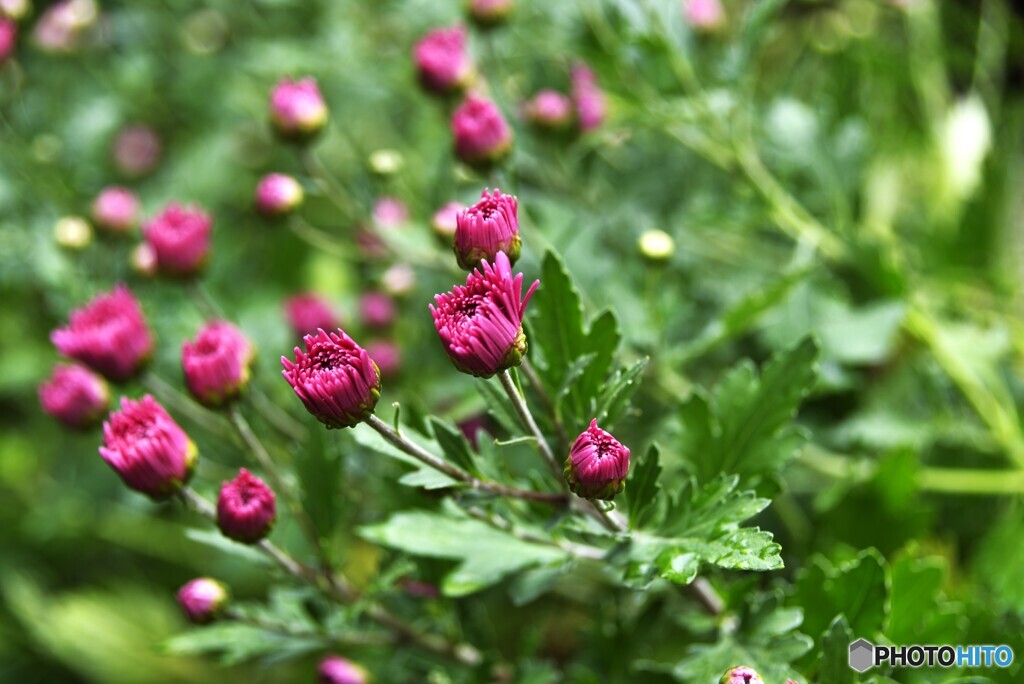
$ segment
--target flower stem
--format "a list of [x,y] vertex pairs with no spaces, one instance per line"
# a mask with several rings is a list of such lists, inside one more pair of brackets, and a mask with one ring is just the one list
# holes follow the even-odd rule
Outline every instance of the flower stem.
[[140,379],[141,384],[165,403],[174,411],[183,415],[193,422],[216,435],[229,438],[237,443],[237,439],[231,427],[223,417],[217,415],[200,405],[152,372],[147,372]]
[[192,299],[200,313],[206,321],[210,321],[224,318],[223,314],[216,303],[203,287],[201,283],[197,278],[189,279],[186,287]]
[[534,389],[551,418],[555,428],[560,445],[568,445],[568,439],[563,422],[555,410],[555,406],[546,390],[545,389],[537,371],[528,358],[523,357],[521,368],[530,384]]
[[509,370],[507,369],[499,373],[500,381],[511,401],[516,412],[523,424],[535,439],[540,453],[560,483],[565,486],[561,469],[545,438],[534,419],[530,410],[518,388],[517,388]]
[[286,437],[297,442],[302,442],[309,436],[306,427],[289,413],[278,406],[269,397],[256,387],[252,387],[249,394],[252,404],[259,414],[273,427]]

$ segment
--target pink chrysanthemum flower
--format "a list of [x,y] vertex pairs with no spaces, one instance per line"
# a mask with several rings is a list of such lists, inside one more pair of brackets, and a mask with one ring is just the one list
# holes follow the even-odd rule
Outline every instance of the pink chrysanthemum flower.
[[155,253],[159,272],[175,276],[186,276],[196,274],[203,266],[210,252],[213,218],[197,206],[186,207],[176,203],[171,203],[159,214],[147,223],[143,229],[144,237]]
[[711,31],[723,26],[725,19],[725,12],[720,0],[683,0],[683,12],[687,23],[693,28],[699,31]]
[[208,324],[199,332],[194,341],[185,341],[182,346],[182,364],[186,384],[191,394],[203,405],[219,405],[239,396],[248,384],[251,364],[255,356],[255,348],[247,337],[235,326],[225,321],[215,321]]
[[367,351],[359,346],[341,330],[330,334],[321,329],[317,335],[307,335],[304,339],[306,350],[294,349],[295,360],[281,359],[285,369],[282,373],[309,412],[329,428],[351,427],[365,420],[372,414],[380,395],[380,373]]
[[286,215],[292,212],[302,204],[304,197],[304,193],[302,187],[296,179],[288,175],[277,173],[266,174],[259,182],[255,192],[255,203],[258,211],[262,214],[269,217],[277,217]]
[[584,64],[578,63],[573,66],[571,73],[571,96],[576,109],[576,115],[580,130],[586,132],[597,128],[604,122],[606,114],[606,104],[604,94],[597,83],[596,77],[591,69]]
[[326,124],[328,117],[328,109],[315,78],[306,77],[299,80],[284,78],[272,90],[270,98],[270,117],[277,133],[285,139],[296,141],[307,141],[320,132]]
[[497,162],[510,151],[513,140],[513,133],[498,107],[491,100],[471,94],[466,100],[453,114],[451,124],[454,140],[455,154],[464,162],[472,166],[486,166]]
[[315,293],[302,293],[291,297],[286,300],[284,305],[285,315],[296,337],[301,338],[320,329],[334,329],[340,325],[340,320],[329,302]]
[[394,322],[397,313],[394,300],[386,294],[379,292],[366,292],[360,299],[360,309],[363,322],[367,327],[379,329],[390,327]]
[[102,294],[96,297],[84,307],[71,313],[68,326],[51,332],[51,340],[60,353],[81,362],[110,380],[120,382],[128,380],[140,370],[152,353],[154,342],[139,304],[130,291],[123,285],[119,285],[111,292]]
[[752,668],[744,666],[740,666],[729,669],[720,679],[720,684],[764,684],[762,678]]
[[559,131],[568,128],[573,122],[575,115],[573,101],[568,95],[551,89],[545,89],[538,92],[524,107],[524,114],[529,121],[539,128],[552,131]]
[[619,442],[608,432],[598,427],[596,418],[588,428],[578,436],[566,461],[563,475],[571,490],[582,498],[610,500],[624,489],[625,481],[628,472],[630,450]]
[[106,382],[98,375],[80,365],[58,365],[54,369],[49,379],[40,384],[38,392],[41,405],[45,412],[66,426],[75,429],[81,429],[95,424],[108,409],[110,397]]
[[127,486],[156,500],[165,499],[179,491],[190,479],[199,455],[196,446],[182,429],[152,396],[148,395],[137,401],[122,398],[120,411],[113,412],[103,426],[104,444],[99,450],[100,455],[118,474]]
[[332,655],[322,660],[318,668],[318,684],[367,684],[369,680],[367,673],[363,668],[340,656]]
[[504,252],[512,265],[519,257],[521,250],[517,212],[518,206],[517,197],[510,195],[503,195],[497,188],[491,195],[488,189],[482,192],[481,201],[457,214],[457,225],[453,243],[453,249],[459,266],[465,270],[471,271],[480,264],[481,259],[493,263],[499,252]]
[[466,48],[466,33],[463,27],[436,28],[428,33],[414,46],[413,55],[419,79],[424,88],[431,92],[443,94],[462,89],[468,85],[473,73],[473,67]]
[[243,467],[235,479],[222,484],[217,504],[217,524],[222,533],[229,538],[243,543],[254,544],[265,538],[272,528],[276,519],[276,498],[274,492],[259,478],[253,475]]
[[208,624],[223,612],[229,597],[228,591],[222,583],[210,578],[200,577],[190,581],[180,588],[177,594],[177,600],[188,620],[195,624]]
[[103,189],[95,199],[92,205],[92,216],[97,226],[110,232],[121,234],[129,232],[136,226],[140,207],[138,197],[129,189],[124,187],[112,186]]
[[523,277],[521,273],[513,277],[509,260],[503,252],[498,252],[494,265],[483,261],[481,268],[468,275],[465,286],[455,286],[451,292],[435,296],[435,305],[430,306],[435,326],[448,356],[458,370],[479,377],[488,377],[519,364],[528,349],[522,322],[526,307],[540,281],[535,281],[527,292],[525,298],[521,297]]

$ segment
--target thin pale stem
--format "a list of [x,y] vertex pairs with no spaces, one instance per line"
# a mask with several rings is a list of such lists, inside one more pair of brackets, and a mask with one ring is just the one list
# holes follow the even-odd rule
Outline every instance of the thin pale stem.
[[510,371],[506,369],[499,374],[500,381],[510,399],[517,414],[524,425],[536,441],[538,450],[559,482],[564,486],[564,481],[562,475],[562,470],[532,415],[529,408],[511,376]]
[[224,619],[254,627],[269,632],[285,636],[304,639],[317,639],[341,645],[354,646],[390,645],[395,643],[395,636],[383,633],[373,634],[360,634],[356,633],[342,634],[309,630],[295,630],[285,624],[262,619],[229,610],[224,616]]
[[550,415],[556,431],[559,440],[559,444],[564,446],[568,444],[568,437],[563,423],[556,412],[554,404],[544,387],[539,375],[537,371],[528,358],[523,357],[521,368],[530,384],[534,389],[544,407],[545,411]]
[[199,280],[193,279],[187,283],[188,291],[193,301],[203,317],[208,321],[223,319],[224,315],[216,303],[203,287]]
[[287,412],[283,410],[261,391],[254,387],[250,391],[249,396],[254,407],[266,421],[283,435],[295,441],[302,442],[309,436],[306,427]]
[[597,560],[607,557],[607,552],[596,547],[563,540],[557,540],[533,535],[515,528],[511,522],[504,518],[487,512],[478,507],[458,504],[468,515],[512,536],[530,543],[553,546],[567,552],[576,557]]
[[196,424],[219,436],[226,436],[234,441],[236,437],[230,425],[223,417],[217,415],[200,405],[152,372],[148,372],[139,379],[143,386],[155,395],[173,411],[180,413]]

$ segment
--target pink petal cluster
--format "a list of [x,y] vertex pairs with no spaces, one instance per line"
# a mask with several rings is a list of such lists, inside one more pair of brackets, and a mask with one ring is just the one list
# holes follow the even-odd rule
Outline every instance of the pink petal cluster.
[[127,486],[156,500],[167,499],[188,482],[193,472],[198,456],[197,448],[188,436],[159,403],[150,394],[137,401],[122,397],[121,410],[112,413],[103,426],[104,444],[99,450],[100,455],[117,473]]
[[369,680],[367,673],[363,668],[340,656],[332,655],[322,660],[318,668],[318,684],[367,684]]
[[365,420],[372,414],[380,395],[380,372],[368,353],[342,331],[328,333],[321,329],[317,335],[307,335],[304,339],[306,353],[295,347],[295,361],[282,357],[284,369],[282,373],[309,412],[329,428],[351,427]]
[[563,93],[550,89],[545,89],[538,92],[524,107],[524,112],[527,119],[539,128],[550,130],[562,130],[568,128],[574,119],[575,113],[572,99]]
[[45,412],[66,426],[75,429],[85,428],[96,423],[108,409],[110,397],[106,382],[99,376],[80,365],[57,365],[49,378],[39,386],[38,392],[41,405]]
[[586,132],[597,128],[604,122],[606,114],[606,106],[605,95],[598,85],[593,71],[586,64],[578,63],[573,66],[571,73],[571,96],[576,109],[576,115],[580,130]]
[[514,8],[514,0],[469,0],[469,10],[470,16],[475,23],[480,26],[485,28],[497,25],[505,21]]
[[212,217],[197,206],[183,206],[177,203],[170,203],[162,212],[145,224],[143,233],[147,243],[152,247],[156,257],[158,271],[164,274],[175,276],[187,276],[196,274],[203,266],[207,258],[211,247]]
[[188,620],[195,624],[207,624],[213,621],[224,609],[229,597],[228,591],[222,583],[210,578],[200,577],[190,581],[180,588],[177,594],[177,600]]
[[243,467],[235,479],[222,484],[217,503],[217,524],[222,533],[229,538],[244,543],[251,544],[259,542],[268,535],[276,520],[276,498],[274,492],[259,478],[253,475]]
[[492,100],[471,94],[461,106],[454,112],[451,122],[455,153],[464,163],[475,166],[484,166],[497,162],[509,152],[513,139],[513,133],[501,112]]
[[15,51],[18,33],[17,24],[13,21],[0,16],[0,65]]
[[608,432],[599,428],[595,418],[588,428],[577,437],[567,458],[563,474],[571,490],[577,495],[584,498],[610,500],[624,489],[625,481],[628,472],[630,450],[619,442]]
[[296,337],[300,338],[319,329],[335,329],[340,323],[339,319],[330,303],[323,298],[313,293],[301,293],[287,299],[284,305],[285,315]]
[[723,25],[725,20],[725,12],[720,0],[683,0],[683,11],[686,22],[695,29],[705,31],[713,30]]
[[115,164],[122,173],[132,177],[140,177],[152,171],[159,162],[162,155],[162,142],[154,130],[145,125],[138,124],[124,127],[113,140],[112,153]]
[[277,217],[291,213],[303,203],[304,193],[302,187],[296,179],[288,175],[277,173],[266,174],[259,182],[255,192],[255,203],[258,211],[267,217]]
[[499,252],[504,252],[512,265],[519,257],[521,250],[517,212],[518,208],[517,196],[503,195],[497,188],[492,195],[489,190],[483,190],[480,201],[459,213],[456,218],[456,230],[453,242],[453,249],[459,266],[465,270],[471,271],[478,266],[482,260],[493,263]]
[[447,354],[458,370],[479,377],[490,377],[499,372],[520,364],[527,350],[526,338],[522,328],[523,317],[529,300],[540,281],[535,281],[527,292],[525,298],[521,297],[523,277],[521,273],[513,277],[509,260],[504,252],[498,252],[493,266],[485,261],[481,263],[482,268],[469,274],[465,286],[455,286],[451,292],[435,296],[435,305],[430,306],[435,326]]
[[764,684],[762,678],[752,668],[744,666],[740,666],[729,669],[721,678],[719,684]]
[[297,80],[283,78],[272,90],[269,103],[271,120],[278,134],[289,140],[304,141],[310,139],[322,130],[328,120],[328,109],[316,80],[310,76]]
[[360,309],[363,322],[369,327],[378,329],[390,327],[394,322],[397,313],[395,304],[391,297],[381,292],[367,292],[360,298]]
[[414,47],[413,55],[419,79],[424,88],[432,92],[442,94],[462,89],[468,84],[473,72],[473,67],[466,48],[466,33],[464,27],[456,27],[434,29],[427,33]]
[[95,199],[92,205],[92,216],[97,226],[113,233],[123,234],[132,230],[137,225],[140,206],[139,201],[134,192],[124,187],[112,186],[103,189]]
[[376,340],[368,343],[366,348],[367,352],[374,361],[378,368],[382,378],[391,378],[398,374],[401,368],[401,355],[400,348],[394,342],[386,340]]
[[466,208],[462,203],[453,201],[444,205],[435,212],[432,217],[431,226],[438,237],[444,240],[449,241],[453,240],[457,226],[457,215]]
[[212,406],[222,404],[240,395],[247,385],[250,377],[250,367],[255,355],[255,348],[247,337],[232,324],[224,321],[215,321],[207,324],[197,335],[194,341],[185,341],[182,346],[182,364],[186,384],[190,392],[200,403]]
[[110,380],[118,382],[128,380],[140,370],[152,353],[154,342],[138,301],[124,285],[118,285],[113,291],[98,295],[84,307],[71,313],[68,325],[51,332],[51,340],[60,353],[81,362]]
[[376,200],[373,209],[373,217],[375,222],[380,226],[386,228],[393,228],[401,225],[408,221],[409,213],[407,206],[399,199],[394,197],[386,196]]

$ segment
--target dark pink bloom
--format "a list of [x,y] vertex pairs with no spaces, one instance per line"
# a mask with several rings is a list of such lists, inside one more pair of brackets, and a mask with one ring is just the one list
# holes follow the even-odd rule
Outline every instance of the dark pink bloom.
[[310,139],[322,130],[328,120],[328,109],[315,78],[306,77],[296,81],[289,78],[282,79],[272,90],[270,98],[270,114],[271,120],[278,134],[289,140],[304,141]]
[[401,355],[399,347],[393,342],[386,340],[375,340],[367,344],[366,350],[378,368],[382,378],[391,378],[398,374],[401,367]]
[[370,681],[366,672],[363,668],[340,656],[332,655],[321,661],[318,670],[318,684],[366,684]]
[[514,0],[469,0],[469,8],[470,16],[477,25],[484,28],[488,28],[503,23],[514,8]]
[[518,259],[521,251],[521,239],[519,235],[517,210],[518,206],[517,197],[510,195],[502,195],[499,189],[495,189],[492,195],[489,190],[484,190],[478,203],[457,214],[457,226],[453,243],[453,248],[459,267],[471,271],[478,266],[482,260],[494,263],[498,252],[504,252],[512,265]]
[[143,232],[146,241],[154,250],[158,269],[161,273],[177,276],[193,275],[201,269],[207,258],[211,247],[212,217],[197,206],[183,206],[177,203],[171,203],[157,216],[145,224]]
[[297,180],[290,176],[278,173],[272,173],[264,176],[258,183],[255,194],[255,203],[258,211],[266,216],[275,217],[289,214],[302,204],[304,197],[304,193],[302,187]]
[[760,676],[751,668],[744,666],[731,668],[720,678],[720,684],[765,684]]
[[99,295],[84,307],[71,313],[68,326],[51,332],[51,340],[61,354],[80,361],[109,379],[118,382],[128,380],[138,372],[152,353],[154,342],[139,304],[130,291],[124,285],[118,285],[113,291]]
[[188,620],[195,624],[207,624],[213,621],[224,609],[229,597],[226,587],[219,582],[211,578],[201,577],[190,581],[180,588],[177,594],[177,599]]
[[611,499],[623,490],[629,466],[629,449],[616,440],[610,433],[598,427],[595,418],[586,430],[578,436],[572,447],[566,462],[563,474],[571,490],[580,497],[591,499]]
[[472,77],[473,69],[465,44],[466,35],[464,27],[457,27],[435,29],[427,33],[414,47],[413,54],[420,82],[427,90],[437,93],[447,93],[464,88]]
[[339,319],[330,303],[323,298],[313,293],[305,293],[292,296],[286,300],[284,307],[287,319],[296,336],[300,338],[319,329],[332,329],[337,327],[340,323]]
[[373,328],[387,328],[393,324],[396,314],[395,302],[388,296],[379,292],[368,292],[361,296],[360,305],[362,319],[367,326]]
[[494,265],[482,261],[482,269],[468,274],[465,286],[455,286],[451,292],[435,296],[435,305],[430,306],[435,326],[448,356],[458,370],[479,377],[490,377],[499,372],[520,364],[527,350],[526,338],[522,328],[523,317],[529,300],[540,281],[535,281],[527,292],[525,298],[521,298],[523,274],[512,276],[510,261],[504,252],[498,252]]
[[513,139],[513,133],[497,106],[490,100],[471,94],[462,105],[454,112],[451,123],[454,140],[455,154],[464,162],[470,165],[485,165],[497,162],[509,152]]
[[138,221],[138,215],[140,207],[138,197],[129,189],[124,187],[113,186],[103,189],[95,199],[92,205],[92,215],[96,225],[115,233],[125,233],[134,228]]
[[720,0],[683,0],[683,13],[688,24],[696,30],[708,31],[718,28],[724,23],[725,13]]
[[129,176],[136,177],[146,175],[159,163],[162,153],[162,143],[156,133],[150,128],[144,125],[132,125],[124,128],[119,132],[113,143],[112,152],[115,164],[121,172]]
[[573,102],[569,96],[555,90],[545,89],[537,93],[525,106],[524,111],[528,120],[540,128],[550,130],[559,130],[567,128],[573,121],[575,115]]
[[256,351],[249,339],[236,327],[226,321],[215,321],[208,324],[199,332],[194,341],[185,341],[182,346],[182,364],[186,384],[191,394],[201,403],[208,405],[219,405],[237,397],[247,386],[250,375],[250,367]]
[[307,335],[304,339],[306,350],[304,354],[297,346],[294,351],[295,361],[282,357],[284,369],[282,373],[309,412],[329,428],[351,427],[363,421],[372,414],[380,395],[380,373],[367,351],[359,346],[340,329],[335,333],[328,333],[321,329],[317,335]]
[[581,130],[585,132],[599,127],[604,121],[606,114],[606,104],[604,94],[597,83],[596,78],[592,70],[584,64],[578,63],[572,67],[571,78],[571,94],[576,110],[577,119]]
[[394,197],[381,197],[375,203],[373,209],[373,217],[375,222],[380,226],[386,228],[393,228],[405,223],[409,217],[408,209],[402,201]]
[[0,65],[14,52],[16,47],[18,30],[17,29],[17,24],[13,21],[0,16]]
[[276,520],[276,498],[274,492],[259,478],[253,475],[243,467],[235,479],[222,484],[217,504],[217,524],[222,533],[229,538],[243,543],[252,544],[260,541],[268,535]]
[[100,455],[118,474],[127,486],[156,500],[167,499],[188,482],[193,472],[198,456],[197,448],[184,431],[152,396],[148,395],[137,401],[122,397],[121,411],[113,412],[103,426],[104,444],[99,450]]
[[435,233],[444,240],[449,241],[453,240],[457,226],[457,217],[459,213],[465,209],[464,205],[458,202],[453,201],[446,204],[436,211],[433,215],[431,225]]
[[49,379],[40,385],[38,391],[40,402],[44,411],[67,427],[79,429],[95,424],[108,409],[110,399],[107,384],[102,378],[91,371],[79,365],[58,365],[54,369]]

